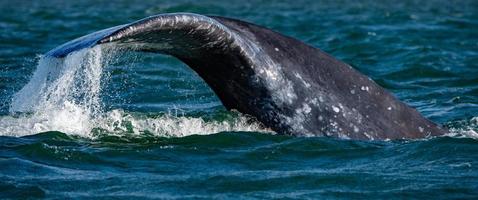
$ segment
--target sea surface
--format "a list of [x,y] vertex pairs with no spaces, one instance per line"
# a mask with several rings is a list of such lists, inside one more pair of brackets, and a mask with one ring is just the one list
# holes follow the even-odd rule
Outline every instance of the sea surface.
[[[261,199],[423,199],[478,199],[478,1],[419,0],[361,1],[332,0],[328,1],[305,0],[283,1],[222,1],[148,0],[100,1],[94,0],[72,1],[47,0],[25,1],[0,0],[0,199],[48,198],[57,199]],[[61,65],[42,57],[44,53],[70,40],[98,30],[134,21],[152,15],[171,12],[188,12],[231,17],[255,23],[299,39],[323,50],[354,67],[432,120],[450,129],[446,136],[416,140],[366,141],[313,137],[295,137],[276,134],[250,117],[234,111],[227,111],[209,87],[186,65],[172,57],[145,53],[110,53],[99,47],[78,52],[67,57],[67,64]],[[56,72],[55,79],[45,82],[45,72]]]

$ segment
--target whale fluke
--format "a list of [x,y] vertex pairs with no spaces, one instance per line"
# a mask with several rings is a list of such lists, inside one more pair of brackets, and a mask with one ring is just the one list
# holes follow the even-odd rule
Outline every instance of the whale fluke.
[[356,139],[388,139],[419,138],[444,134],[444,129],[423,117],[419,112],[403,103],[374,82],[351,67],[320,50],[289,37],[260,26],[238,20],[215,16],[209,16],[187,13],[175,13],[152,16],[129,24],[122,25],[99,31],[71,41],[48,52],[45,56],[63,57],[77,50],[103,44],[134,51],[155,52],[174,56],[188,65],[211,87],[227,109],[235,109],[243,113],[253,116],[265,125],[282,134],[317,136],[326,136]]

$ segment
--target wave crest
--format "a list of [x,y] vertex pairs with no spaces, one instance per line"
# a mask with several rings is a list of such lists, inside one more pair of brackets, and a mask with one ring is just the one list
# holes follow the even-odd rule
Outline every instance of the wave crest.
[[99,134],[104,135],[104,134],[120,136],[125,135],[138,135],[147,134],[162,137],[182,137],[192,135],[204,135],[213,134],[221,132],[230,132],[245,131],[250,132],[273,133],[270,129],[264,128],[259,122],[255,121],[249,117],[236,113],[228,113],[226,119],[216,119],[208,120],[200,117],[184,116],[177,116],[170,114],[163,114],[151,117],[140,113],[132,113],[117,109],[104,113],[103,116],[92,119],[88,118],[82,111],[76,108],[70,107],[65,109],[55,117],[28,114],[19,116],[3,116],[0,120],[0,135],[5,136],[26,136],[48,131],[58,131],[73,135],[90,138],[94,138]]

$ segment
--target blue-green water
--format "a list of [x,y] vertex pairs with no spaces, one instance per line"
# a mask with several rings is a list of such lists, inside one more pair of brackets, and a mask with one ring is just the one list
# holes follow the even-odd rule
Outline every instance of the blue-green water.
[[[196,1],[15,1],[0,0],[0,198],[140,198],[294,198],[298,199],[313,198],[478,198],[478,193],[478,64],[478,2],[474,1],[351,1]],[[39,61],[40,55],[65,42],[91,32],[165,12],[192,12],[233,17],[268,27],[317,47],[352,65],[432,120],[453,130],[449,136],[413,141],[355,141],[326,138],[308,138],[275,135],[249,118],[238,113],[226,111],[207,85],[185,65],[171,57],[147,54],[134,54],[114,59],[108,64],[89,63],[95,67],[89,74],[99,76],[101,80],[89,85],[99,101],[92,109],[57,101],[63,104],[43,104],[26,114],[11,113],[12,104],[21,97],[13,95],[29,82],[36,68],[49,65]],[[68,95],[81,96],[81,92],[67,91]]]

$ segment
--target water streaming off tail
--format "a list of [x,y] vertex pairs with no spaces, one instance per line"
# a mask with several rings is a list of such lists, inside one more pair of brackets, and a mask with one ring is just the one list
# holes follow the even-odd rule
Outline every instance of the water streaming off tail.
[[208,134],[226,131],[269,131],[262,128],[260,124],[251,121],[247,118],[240,115],[224,121],[210,121],[199,118],[179,116],[168,114],[162,114],[157,117],[151,117],[132,114],[121,110],[104,111],[101,98],[104,75],[104,68],[111,62],[115,60],[115,52],[100,46],[96,46],[72,53],[63,58],[42,57],[39,61],[36,70],[28,83],[14,95],[10,108],[11,115],[2,117],[0,121],[0,135],[11,135],[18,136],[34,134],[46,131],[58,131],[88,137],[93,135],[92,130],[100,130],[109,134],[140,134],[144,132],[152,133],[161,136],[185,136],[193,134]]
[[99,113],[101,108],[99,96],[101,91],[102,66],[104,63],[101,46],[89,49],[85,49],[71,54],[64,58],[60,58],[42,57],[39,62],[37,68],[29,82],[18,92],[14,95],[10,109],[10,113],[30,113],[27,115],[23,114],[17,118],[3,119],[2,123],[12,122],[1,129],[12,129],[4,131],[20,135],[51,130],[60,131],[77,134],[83,134],[92,128],[90,122],[96,113]]

